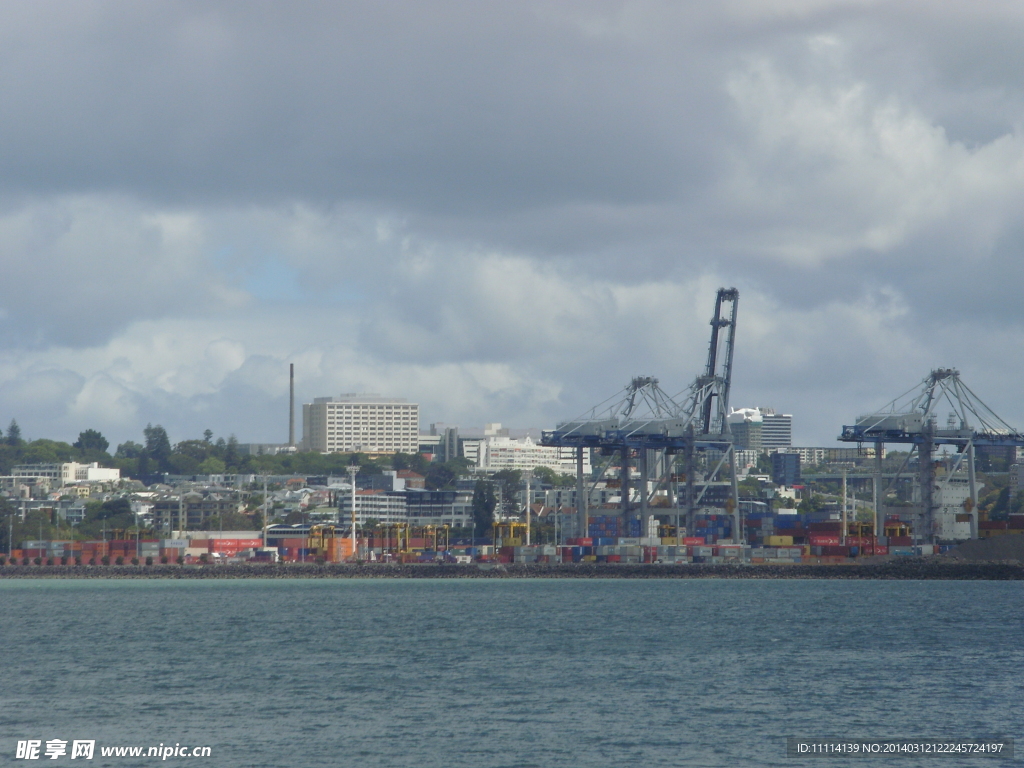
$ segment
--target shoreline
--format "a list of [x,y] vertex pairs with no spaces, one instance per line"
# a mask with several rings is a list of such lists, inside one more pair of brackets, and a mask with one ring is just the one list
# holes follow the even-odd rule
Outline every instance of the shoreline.
[[924,558],[907,559],[866,564],[650,564],[638,565],[593,563],[583,564],[298,564],[157,565],[63,566],[0,565],[0,579],[303,579],[388,579],[403,578],[426,579],[492,578],[615,579],[832,579],[875,580],[1024,580],[1024,564],[1016,561],[970,562]]

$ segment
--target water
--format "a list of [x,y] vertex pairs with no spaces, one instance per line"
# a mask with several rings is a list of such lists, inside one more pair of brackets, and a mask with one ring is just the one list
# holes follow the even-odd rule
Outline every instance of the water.
[[[648,766],[827,765],[835,760],[787,760],[784,737],[929,738],[1022,737],[1024,584],[1015,582],[617,580],[273,581],[0,581],[3,682],[0,686],[0,755],[14,758],[17,739],[96,739],[98,746],[180,744],[212,747],[212,758],[166,760],[230,768],[256,766]],[[102,758],[98,753],[88,765],[154,765],[158,759]],[[859,759],[854,765],[925,765],[936,759]],[[1003,765],[1000,759],[953,760],[938,765]],[[65,756],[46,765],[77,764]]]

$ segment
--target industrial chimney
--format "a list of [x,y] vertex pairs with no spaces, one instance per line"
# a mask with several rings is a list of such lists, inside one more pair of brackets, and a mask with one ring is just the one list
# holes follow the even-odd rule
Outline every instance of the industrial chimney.
[[290,386],[289,409],[289,438],[288,443],[289,447],[295,447],[295,430],[294,407],[294,364],[290,364]]

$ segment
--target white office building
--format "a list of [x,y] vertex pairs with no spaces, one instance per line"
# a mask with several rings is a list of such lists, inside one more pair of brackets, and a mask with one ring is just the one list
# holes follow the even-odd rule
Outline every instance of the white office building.
[[79,482],[116,482],[120,480],[120,469],[100,467],[98,463],[82,464],[75,462],[30,464],[15,466],[12,470],[12,477],[22,479],[46,479],[58,486]]
[[[406,498],[404,492],[389,492],[381,490],[357,489],[355,499],[355,509],[357,525],[362,526],[370,519],[382,524],[407,523],[407,511]],[[351,522],[352,498],[351,485],[339,490],[337,494],[337,523],[343,527]]]
[[792,445],[792,414],[777,414],[772,408],[759,407],[762,419],[761,434],[761,449],[768,451],[779,448],[785,448]]
[[343,394],[336,397],[315,398],[313,403],[303,405],[303,445],[305,449],[322,453],[357,452],[377,454],[394,453],[417,453],[419,446],[419,405],[395,398],[386,398],[373,394]]
[[[483,438],[462,440],[463,457],[473,461],[477,468],[491,472],[506,470],[530,471],[542,466],[560,473],[575,475],[577,468],[575,447],[551,447],[539,445],[528,435],[522,438],[511,438],[508,430],[496,423],[486,425]],[[583,472],[588,476],[591,472],[590,451],[585,450]]]

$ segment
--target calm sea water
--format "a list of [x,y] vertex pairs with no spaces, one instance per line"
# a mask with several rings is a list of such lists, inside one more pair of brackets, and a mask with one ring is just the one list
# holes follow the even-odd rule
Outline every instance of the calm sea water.
[[[3,682],[0,686],[0,764],[33,764],[14,760],[17,739],[95,739],[99,746],[181,744],[211,746],[208,759],[169,759],[165,762],[234,767],[405,766],[825,766],[837,759],[787,760],[784,737],[929,738],[1024,737],[1024,584],[1018,582],[666,581],[471,580],[443,581],[39,581],[0,581]],[[853,765],[1002,765],[1007,760],[857,759]],[[158,759],[101,758],[90,761],[46,760],[37,765],[155,765]]]

